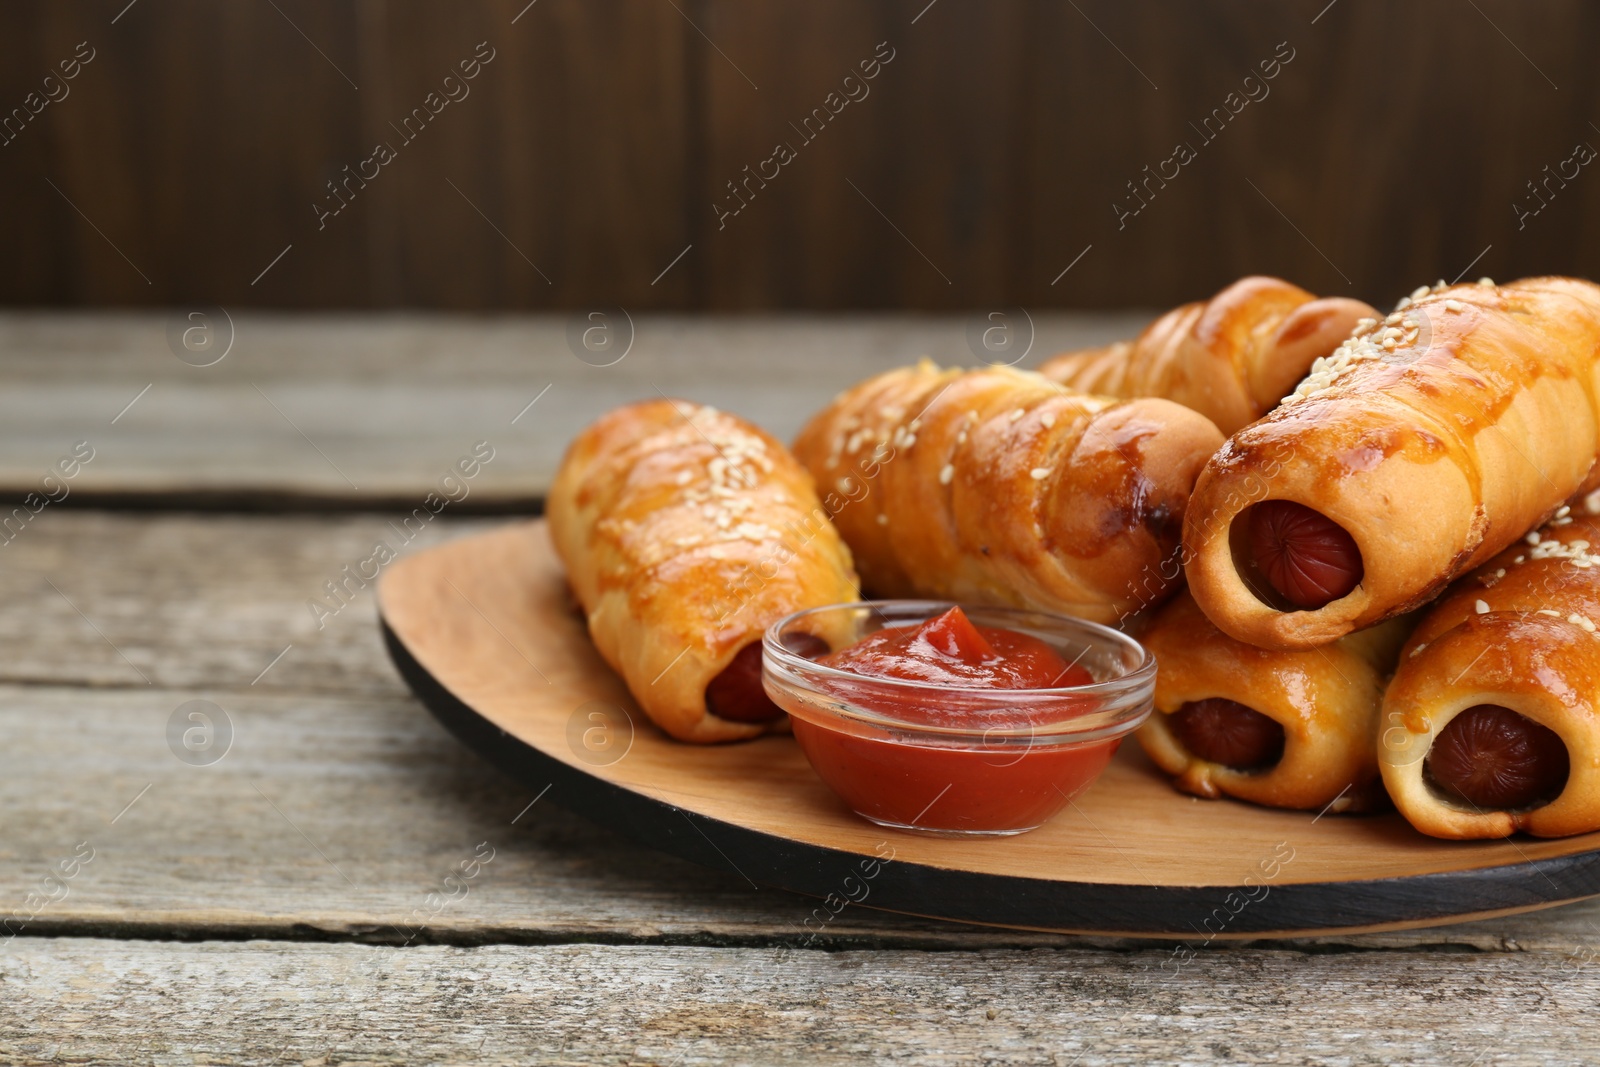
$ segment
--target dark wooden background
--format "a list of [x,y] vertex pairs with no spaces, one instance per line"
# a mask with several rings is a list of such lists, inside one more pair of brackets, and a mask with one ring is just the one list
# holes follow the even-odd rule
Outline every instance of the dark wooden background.
[[[613,303],[641,309],[910,308],[1160,306],[1206,294],[1243,272],[1276,272],[1311,288],[1388,302],[1417,284],[1466,272],[1507,277],[1542,271],[1600,275],[1600,166],[1585,167],[1520,226],[1514,205],[1583,141],[1600,148],[1600,6],[1583,0],[1320,0],[1133,3],[1117,0],[542,0],[478,0],[448,4],[360,0],[111,0],[70,4],[25,0],[0,8],[0,109],[16,108],[84,40],[96,54],[69,88],[0,149],[0,302],[12,305],[169,305],[195,301],[298,308],[542,309]],[[483,40],[496,58],[325,230],[316,228],[324,182],[358,160]],[[720,229],[712,203],[779,141],[883,40],[896,58],[743,212]],[[1212,144],[1191,129],[1282,42],[1296,57]],[[1121,230],[1112,204],[1184,139],[1199,155]]]

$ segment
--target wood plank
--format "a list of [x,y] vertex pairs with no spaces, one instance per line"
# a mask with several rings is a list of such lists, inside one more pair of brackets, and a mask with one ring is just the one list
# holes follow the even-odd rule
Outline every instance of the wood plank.
[[[912,25],[918,7],[838,1],[788,8],[721,2],[706,4],[707,27],[719,50],[705,53],[709,131],[702,195],[694,205],[715,306],[749,308],[783,306],[833,309],[902,306],[943,309],[1006,304],[1023,263],[1010,249],[1025,221],[1027,67],[1016,59],[1028,52],[1028,7],[1022,2],[948,3]],[[795,154],[791,162],[764,164],[781,144]],[[862,78],[864,60],[877,76]]]
[[859,1062],[1029,1064],[1312,1062],[1578,1064],[1592,1061],[1592,1021],[1600,974],[1582,959],[1524,953],[1304,954],[1261,951],[1204,957],[1173,973],[1164,954],[1063,951],[963,953],[863,952],[588,946],[387,949],[353,945],[191,944],[23,939],[0,955],[0,978],[10,993],[0,1005],[0,1055],[12,1062],[126,1062],[138,1054],[166,1062],[486,1062],[698,1064],[736,1062],[854,1064]]
[[[682,307],[690,291],[687,273],[674,273],[652,287],[652,280],[693,238],[684,211],[688,191],[690,123],[686,41],[694,32],[670,5],[634,5],[622,0],[548,0],[529,10],[526,1],[437,5],[414,2],[386,5],[373,43],[386,71],[386,121],[408,113],[484,41],[495,57],[437,124],[397,173],[392,194],[394,233],[388,266],[374,259],[368,269],[393,278],[393,304],[413,307],[520,308],[568,307],[597,300],[639,307]],[[384,122],[377,121],[372,135],[383,140]]]
[[[379,538],[403,549],[402,539],[385,516],[369,515],[333,519],[123,514],[47,508],[2,548],[6,566],[0,569],[0,639],[8,653],[0,659],[0,681],[14,684],[305,693],[402,698],[407,692],[388,661],[376,628],[372,588],[346,587],[349,603],[330,618],[314,615],[307,601],[326,597],[325,582],[346,580],[341,570],[368,557]],[[452,521],[447,514],[416,535],[411,547],[440,543],[485,523]]]
[[[751,885],[733,869],[700,867],[632,843],[563,809],[555,792],[525,811],[538,791],[509,781],[455,743],[416,703],[198,689],[87,690],[0,686],[0,725],[8,740],[0,793],[9,826],[0,846],[0,905],[14,932],[41,937],[102,932],[123,936],[239,938],[251,937],[466,943],[592,940],[804,944],[812,931],[829,945],[871,944],[940,948],[1124,943],[960,926],[850,907],[824,922],[816,901]],[[1573,951],[1600,943],[1600,904],[1590,903],[1445,928],[1302,940],[1301,944]],[[233,749],[211,766],[186,766],[173,755],[166,731],[179,706],[195,698],[223,706],[234,731]],[[68,893],[27,921],[29,898],[84,841],[95,856],[67,885]],[[494,859],[462,887],[442,883],[486,841]],[[1200,935],[1186,940],[1191,952],[1227,953],[1238,948]]]
[[[64,7],[23,4],[16,44],[8,33],[4,109],[17,105],[83,40],[97,53],[60,103],[49,105],[8,150],[0,190],[7,202],[27,205],[14,254],[0,267],[0,287],[9,302],[168,305],[192,299],[312,308],[347,306],[551,307],[598,299],[663,306],[683,302],[686,288],[676,283],[651,288],[651,278],[686,244],[684,22],[667,5],[623,13],[623,4],[549,0],[519,19],[522,3],[480,0],[442,10],[425,4],[283,3],[277,5],[151,4],[120,14],[125,2]],[[482,42],[491,59],[469,83],[458,79]],[[380,142],[394,155],[380,167],[371,161]]]
[[[528,504],[541,497],[569,440],[587,423],[618,404],[668,393],[716,405],[753,419],[786,440],[839,390],[867,375],[928,355],[945,363],[977,364],[967,338],[971,317],[866,316],[693,319],[640,315],[633,318],[633,349],[611,367],[585,364],[569,345],[568,317],[326,316],[239,315],[232,320],[233,349],[215,365],[202,368],[179,362],[169,347],[166,315],[12,313],[0,315],[0,499],[19,500],[80,439],[97,451],[70,486],[75,492],[168,495],[199,492],[337,500],[346,505],[412,510],[477,440],[491,441],[497,454],[471,486],[472,501]],[[1038,316],[1026,366],[1055,352],[1137,333],[1148,314]],[[218,343],[229,334],[227,320],[217,321]]]
[[[1589,123],[1597,92],[1580,40],[1595,26],[1596,11],[1576,0],[1539,5],[1484,1],[1474,10],[1442,0],[1414,3],[1260,5],[1234,0],[1177,8],[1158,20],[1112,0],[1077,5],[1041,5],[1030,63],[1035,72],[1030,271],[1017,300],[1094,306],[1126,300],[1131,280],[1158,305],[1197,298],[1248,272],[1277,273],[1319,292],[1354,295],[1385,307],[1415,287],[1471,269],[1500,279],[1543,273],[1594,274],[1600,266],[1589,251],[1600,217],[1579,199],[1596,196],[1600,184],[1552,181],[1549,207],[1521,225],[1514,205],[1540,206],[1528,184],[1544,181],[1581,141],[1600,146]],[[1374,77],[1375,41],[1407,41],[1405,61]],[[1281,42],[1293,58],[1271,82],[1261,83],[1259,63],[1272,60]],[[1090,242],[1095,247],[1058,287],[1043,284]],[[1237,117],[1200,128],[1233,92]],[[1181,143],[1195,151],[1191,161],[1166,163],[1166,181],[1157,173]],[[1471,98],[1471,108],[1439,108],[1438,100]],[[1119,221],[1116,204],[1135,214]]]
[[[10,819],[0,902],[20,903],[32,883],[150,782],[153,790],[115,827],[127,864],[107,863],[40,920],[70,930],[106,923],[127,928],[277,931],[296,926],[330,936],[384,936],[384,923],[403,925],[435,880],[478,841],[499,842],[529,797],[456,745],[404,693],[378,642],[367,591],[317,635],[304,603],[326,571],[364,548],[377,518],[328,520],[109,515],[63,510],[13,541],[0,581],[10,610],[0,614],[8,655],[0,707],[8,741],[3,790]],[[736,874],[703,870],[627,843],[576,819],[548,800],[538,821],[501,853],[507,896],[478,892],[444,917],[450,939],[547,938],[601,930],[612,936],[790,938],[815,906],[784,894],[752,890]],[[1534,916],[1364,939],[1360,943],[1585,944],[1600,906],[1586,904]],[[239,748],[215,768],[184,767],[166,746],[166,721],[188,699],[212,699],[240,718]],[[1050,943],[1043,935],[983,934],[849,909],[833,928],[842,935]],[[356,895],[258,792],[258,784],[362,890]],[[449,523],[428,533],[432,542],[489,524]],[[133,816],[147,805],[161,815],[148,824]],[[252,685],[252,680],[291,642],[295,646]]]
[[[294,291],[301,306],[333,306],[371,299],[365,281],[369,239],[382,222],[370,215],[318,232],[312,204],[365,143],[360,126],[363,71],[359,21],[354,4],[215,5],[184,0],[168,5],[128,6],[114,1],[84,5],[42,5],[30,75],[39,78],[84,41],[95,53],[60,104],[50,105],[22,138],[5,150],[20,155],[0,172],[0,196],[48,219],[55,240],[8,257],[0,269],[0,288],[10,301],[163,306],[182,301],[253,297],[271,302]],[[275,271],[254,287],[251,282],[291,242],[297,246],[284,261],[293,284],[281,287]]]
[[[815,905],[783,892],[754,889],[735,873],[702,868],[634,845],[563,810],[555,797],[508,782],[454,742],[415,702],[148,688],[109,691],[3,686],[0,715],[8,741],[0,791],[9,826],[0,844],[0,920],[31,936],[109,929],[121,936],[304,937],[387,941],[724,940],[800,939],[799,927]],[[224,708],[233,731],[232,749],[208,767],[181,764],[168,744],[169,723],[182,703],[208,699]],[[960,942],[962,931],[852,908],[827,929],[843,939],[901,934],[933,944]],[[68,895],[26,922],[29,893],[82,843],[94,856],[67,885]],[[445,885],[461,863],[492,855],[472,878]]]
[[[1588,52],[1600,15],[1581,0],[1336,4],[1209,0],[1152,17],[1126,4],[876,0],[872,3],[627,5],[620,0],[476,0],[440,10],[420,3],[139,4],[58,4],[14,3],[0,69],[0,109],[18,108],[80,40],[99,50],[96,60],[3,151],[0,198],[16,207],[0,284],[4,301],[164,306],[191,298],[284,307],[566,308],[617,302],[652,308],[957,307],[989,302],[1047,307],[1142,306],[1199,298],[1245,271],[1278,271],[1303,284],[1389,302],[1421,281],[1452,277],[1492,244],[1479,269],[1498,275],[1600,272],[1600,186],[1576,170],[1575,145],[1600,143],[1589,123],[1599,101]],[[898,50],[867,99],[849,106],[732,227],[720,230],[710,203],[770,151],[879,40]],[[481,40],[499,51],[468,97],[447,105],[412,144],[392,131]],[[1212,140],[1197,129],[1285,41],[1294,62]],[[1199,153],[1125,229],[1111,206],[1187,140]],[[326,227],[313,208],[384,139],[399,151]],[[1373,41],[1406,40],[1404,63],[1387,63]],[[1051,281],[1090,242],[1095,250],[1059,285]],[[691,242],[690,255],[656,285],[655,276]],[[257,284],[253,279],[288,244],[295,248]]]
[[[119,861],[103,865],[39,918],[39,929],[199,930],[283,936],[286,929],[330,937],[387,936],[384,924],[403,924],[438,878],[482,840],[509,840],[488,880],[442,916],[441,939],[484,940],[586,936],[751,939],[792,938],[816,904],[770,890],[753,890],[731,871],[709,871],[628,843],[544,802],[506,838],[509,823],[531,797],[452,741],[405,693],[378,640],[369,588],[318,632],[304,601],[388,527],[378,515],[330,519],[118,514],[65,510],[46,513],[4,549],[9,566],[0,570],[0,643],[0,720],[8,740],[0,786],[9,829],[0,842],[0,906],[13,907],[79,840],[96,839],[119,808],[148,783],[153,789],[115,828]],[[1333,939],[1360,945],[1578,946],[1600,941],[1600,902],[1450,928]],[[180,703],[209,698],[240,717],[239,747],[214,768],[185,767],[167,747],[165,725]],[[840,938],[891,938],[929,944],[1057,944],[1050,936],[989,932],[850,910],[828,927]],[[496,525],[444,518],[416,541],[417,548]],[[362,890],[352,890],[254,789],[258,784]]]

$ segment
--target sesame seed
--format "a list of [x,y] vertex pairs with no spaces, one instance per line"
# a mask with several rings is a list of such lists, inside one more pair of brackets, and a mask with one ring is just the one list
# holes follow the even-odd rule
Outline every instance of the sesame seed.
[[1052,468],[1044,467],[1035,468],[1030,471],[1030,477],[1036,481],[1042,480],[1049,476]]
[[1445,301],[1444,306],[1448,312],[1459,313],[1465,310],[1465,305],[1461,302],[1452,298]]
[[946,464],[939,473],[939,480],[941,485],[949,485],[953,479],[955,470],[952,464]]
[[1052,412],[1046,412],[1041,417],[1041,423],[1048,429],[1054,427],[1056,420],[1056,415]]
[[1417,646],[1410,652],[1409,656],[1414,658],[1429,646],[1427,642],[1423,642]]
[[1530,545],[1536,545],[1540,544],[1541,536],[1537,530],[1529,532],[1524,539]]
[[1414,301],[1419,300],[1429,294],[1430,290],[1430,286],[1424,285],[1414,290],[1410,295],[1410,299]]
[[1489,612],[1490,608],[1486,601],[1479,599],[1475,603],[1475,610],[1477,614],[1485,614]]
[[1556,540],[1547,540],[1529,551],[1528,556],[1535,560],[1558,559],[1565,560],[1578,569],[1586,569],[1600,563],[1600,556],[1593,555],[1588,552],[1588,542],[1579,540],[1567,544]]
[[845,476],[837,479],[836,485],[840,492],[849,494],[851,491],[853,483],[851,478]]
[[1596,627],[1595,623],[1586,617],[1575,613],[1568,616],[1566,621],[1580,627],[1588,632],[1592,633],[1596,631]]
[[1562,518],[1568,516],[1572,510],[1569,505],[1564,505],[1557,510],[1556,515],[1557,518]]
[[1542,615],[1558,618],[1561,618],[1560,613],[1557,611],[1549,609],[1540,609],[1535,613]]
[[877,524],[881,526],[889,524],[887,515],[883,513],[879,513],[876,518]]
[[1495,284],[1491,277],[1485,276],[1479,279],[1477,283],[1479,286],[1489,288],[1494,288]]
[[1025,415],[1025,409],[1019,408],[1012,411],[1009,417],[1009,421],[1014,422],[1019,420]]
[[1396,313],[1400,312],[1411,306],[1413,302],[1412,298],[1408,297],[1404,297],[1399,301],[1398,301],[1394,309]]

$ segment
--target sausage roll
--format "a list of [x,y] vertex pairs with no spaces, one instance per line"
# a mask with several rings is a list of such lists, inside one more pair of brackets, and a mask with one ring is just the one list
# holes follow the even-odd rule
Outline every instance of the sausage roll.
[[1158,662],[1154,711],[1138,734],[1142,747],[1181,790],[1209,799],[1226,795],[1273,807],[1341,812],[1371,810],[1385,805],[1375,746],[1383,683],[1404,638],[1404,621],[1395,620],[1318,649],[1281,651],[1265,650],[1232,639],[1214,627],[1185,591],[1164,607],[1141,638]]
[[1538,836],[1561,836],[1600,830],[1600,558],[1600,517],[1562,512],[1547,526],[1507,549],[1462,580],[1430,610],[1409,641],[1385,697],[1379,747],[1383,778],[1400,812],[1421,832],[1446,839],[1500,838],[1519,830]]
[[1276,411],[1234,435],[1201,474],[1186,520],[1184,543],[1189,583],[1198,604],[1223,631],[1255,645],[1284,649],[1316,646],[1422,606],[1449,583],[1551,516],[1587,479],[1599,451],[1600,288],[1578,279],[1534,278],[1497,287],[1490,283],[1419,290],[1383,322],[1364,327],[1324,361]]
[[1306,375],[1316,359],[1329,355],[1366,317],[1375,323],[1380,314],[1363,302],[1345,298],[1320,298],[1280,279],[1251,275],[1231,284],[1209,300],[1182,305],[1159,318],[1131,342],[1057,356],[1041,365],[1038,372],[1073,389],[1119,397],[1159,396],[1190,407],[1211,419],[1224,434],[1233,434],[1271,410]]
[[1182,576],[1176,554],[1186,502],[1197,471],[1223,438],[1206,418],[1166,399],[1117,400],[1075,393],[1034,373],[1004,368],[942,371],[925,360],[920,365],[884,373],[844,392],[802,430],[794,450],[818,481],[831,515],[854,554],[866,586],[879,596],[917,595],[1060,611],[1108,623],[1164,598]]
[[760,640],[769,623],[803,608],[859,599],[851,558],[815,494],[810,477],[777,440],[743,420],[708,407],[663,399],[628,405],[605,415],[576,438],[564,458],[546,502],[549,528],[598,650],[622,676],[643,711],[673,738],[696,742],[728,741],[757,735],[787,721],[762,690]]

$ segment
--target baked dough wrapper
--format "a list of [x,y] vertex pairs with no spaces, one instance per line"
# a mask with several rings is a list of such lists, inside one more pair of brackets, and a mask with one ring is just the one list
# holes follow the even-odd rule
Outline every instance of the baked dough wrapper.
[[[1184,536],[1187,578],[1196,600],[1218,627],[1240,640],[1268,648],[1310,648],[1423,606],[1451,582],[1545,520],[1571,495],[1589,485],[1600,445],[1600,288],[1584,281],[1547,276],[1498,286],[1479,284],[1420,291],[1385,321],[1363,331],[1320,364],[1286,403],[1231,438],[1201,473],[1187,514]],[[1314,610],[1294,610],[1254,591],[1234,523],[1248,507],[1265,500],[1295,501],[1335,521],[1354,538],[1364,566],[1361,581],[1346,595]]]
[[879,375],[846,390],[806,425],[795,442],[795,454],[812,473],[871,593],[881,597],[921,596],[1055,611],[1109,624],[1165,599],[1181,580],[1177,554],[1184,510],[1197,472],[1224,438],[1211,422],[1194,411],[1163,399],[1119,400],[1074,392],[1035,373],[1005,368],[943,371],[927,361]]
[[[627,405],[604,416],[572,441],[546,501],[549,529],[598,651],[620,675],[644,712],[673,738],[697,743],[736,740],[787,727],[786,717],[759,723],[726,720],[708,711],[705,687],[773,622],[800,609],[859,599],[849,552],[823,510],[809,476],[779,441],[741,418],[685,401],[662,399]],[[816,634],[837,648],[849,635]]]
[[[1158,662],[1154,713],[1136,735],[1145,751],[1179,789],[1208,799],[1226,795],[1270,807],[1338,812],[1368,811],[1387,806],[1379,776],[1376,741],[1384,679],[1405,637],[1407,620],[1398,620],[1321,648],[1305,650],[1264,650],[1233,639],[1209,621],[1186,591],[1182,592],[1157,615],[1140,638]],[[1284,727],[1285,742],[1282,757],[1268,769],[1242,770],[1202,759],[1187,750],[1169,726],[1169,716],[1188,703],[1213,698],[1229,699],[1261,713]]]
[[[1519,831],[1546,838],[1600,830],[1600,638],[1595,631],[1600,605],[1600,517],[1563,515],[1533,535],[1538,543],[1519,542],[1464,578],[1427,613],[1408,643],[1384,700],[1379,750],[1383,779],[1398,809],[1418,830],[1436,837],[1461,839],[1500,838]],[[1567,749],[1570,770],[1564,790],[1549,803],[1526,810],[1482,810],[1441,793],[1427,780],[1427,756],[1439,735],[1460,712],[1481,704],[1499,705],[1555,732]]]
[[1346,298],[1320,298],[1279,278],[1251,276],[1238,280],[1208,300],[1183,305],[1158,318],[1134,340],[1057,356],[1040,365],[1038,372],[1069,387],[1086,392],[1125,398],[1145,396],[1169,399],[1206,415],[1225,434],[1232,434],[1266,414],[1305,377],[1316,360],[1329,354],[1354,331],[1360,319],[1381,317],[1369,304]]

